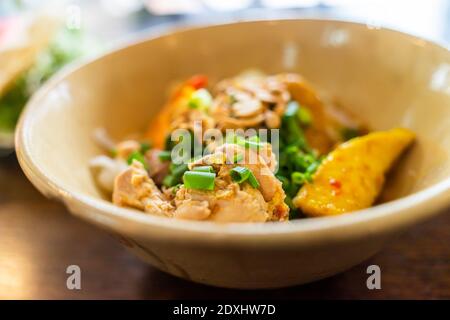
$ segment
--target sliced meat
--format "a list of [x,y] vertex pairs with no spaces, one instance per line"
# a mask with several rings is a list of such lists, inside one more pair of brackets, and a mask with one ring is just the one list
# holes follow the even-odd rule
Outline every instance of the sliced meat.
[[[278,221],[287,219],[289,210],[287,206],[284,202],[285,194],[280,181],[276,178],[263,157],[254,151],[234,144],[225,144],[215,149],[213,154],[204,157],[190,164],[191,169],[196,166],[205,165],[212,165],[217,173],[214,191],[209,191],[189,190],[182,187],[176,194],[177,207],[186,200],[207,201],[209,210],[208,214],[210,220],[242,222],[243,221],[268,221],[273,220]],[[260,184],[260,188],[256,189],[252,187],[247,183],[239,184],[233,182],[230,175],[230,170],[237,166],[243,166],[250,169]],[[237,154],[243,155],[242,161],[237,164],[233,163]],[[268,159],[272,158],[272,154],[267,154]],[[270,147],[266,150],[271,151]]]
[[154,214],[166,216],[172,216],[173,207],[158,188],[150,177],[142,164],[138,161],[134,160],[132,164],[124,171],[116,177],[114,185],[113,199],[113,203],[120,206],[127,206],[132,207]]

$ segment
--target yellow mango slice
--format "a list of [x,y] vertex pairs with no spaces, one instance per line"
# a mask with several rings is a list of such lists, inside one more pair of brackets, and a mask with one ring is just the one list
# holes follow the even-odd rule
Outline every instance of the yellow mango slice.
[[294,205],[308,216],[324,216],[335,215],[370,207],[375,201],[383,186],[386,172],[391,168],[395,161],[401,154],[413,141],[415,137],[414,133],[406,129],[398,128],[387,131],[376,132],[349,140],[339,146],[327,156],[313,176],[313,182],[305,184],[293,200]]

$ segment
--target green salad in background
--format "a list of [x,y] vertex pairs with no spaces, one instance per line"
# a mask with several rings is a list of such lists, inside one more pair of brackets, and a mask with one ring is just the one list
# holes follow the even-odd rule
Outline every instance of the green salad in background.
[[81,30],[70,30],[64,27],[57,31],[53,39],[45,50],[38,54],[35,64],[23,74],[17,78],[7,91],[0,97],[0,132],[13,132],[21,111],[30,97],[39,87],[63,66],[81,56],[85,53],[84,38],[85,38]]

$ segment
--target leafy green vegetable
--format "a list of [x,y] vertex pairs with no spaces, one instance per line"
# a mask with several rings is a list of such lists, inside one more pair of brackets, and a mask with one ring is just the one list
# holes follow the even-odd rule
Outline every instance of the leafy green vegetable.
[[282,118],[282,124],[280,129],[279,164],[279,168],[276,177],[282,182],[282,186],[287,196],[285,201],[290,208],[290,212],[291,218],[295,216],[299,215],[299,211],[292,205],[292,198],[296,195],[303,184],[312,181],[312,176],[320,164],[321,160],[309,146],[306,140],[303,130],[303,126],[307,126],[311,124],[312,118],[307,109],[301,108],[297,102],[291,101],[288,105],[285,113]]
[[17,79],[12,88],[8,90],[4,96],[0,98],[0,131],[13,131],[17,122],[19,116],[22,109],[26,103],[29,97],[26,81],[26,77],[23,76]]
[[69,30],[65,28],[57,33],[54,39],[46,50],[40,53],[34,66],[17,79],[13,85],[0,99],[0,131],[13,131],[21,111],[32,94],[46,81],[63,66],[83,54],[84,48],[81,44],[82,35],[79,30]]
[[291,101],[288,105],[285,113],[282,118],[282,122],[280,135],[284,143],[288,145],[295,145],[306,151],[309,151],[309,148],[298,118],[299,106],[297,102]]

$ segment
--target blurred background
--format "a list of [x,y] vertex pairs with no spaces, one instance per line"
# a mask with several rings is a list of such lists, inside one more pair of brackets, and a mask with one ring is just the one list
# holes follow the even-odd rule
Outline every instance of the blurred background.
[[82,28],[97,39],[107,46],[121,40],[130,35],[145,31],[155,26],[165,27],[173,23],[214,23],[247,19],[285,18],[294,17],[316,17],[346,19],[365,23],[372,28],[378,28],[382,26],[393,28],[447,44],[450,39],[450,0],[444,0],[0,0],[0,17],[13,15],[19,12],[33,12],[49,10],[54,13],[59,11],[61,16],[65,16],[67,25],[72,28]]

